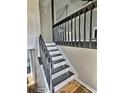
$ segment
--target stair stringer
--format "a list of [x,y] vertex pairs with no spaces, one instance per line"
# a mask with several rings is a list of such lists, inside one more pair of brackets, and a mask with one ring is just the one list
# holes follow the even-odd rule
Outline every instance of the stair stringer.
[[44,90],[45,91],[40,91],[44,88],[39,87],[37,88],[37,92],[46,93],[50,93],[49,85],[48,85],[47,81],[43,67],[43,65],[40,65],[40,70],[42,74],[41,79],[43,79],[44,83],[44,87],[45,85]]
[[59,45],[56,45],[63,56],[64,59],[66,59],[66,64],[70,66],[69,69],[70,71],[74,73],[74,79],[78,79],[78,74],[76,70],[71,63],[67,57],[62,49]]

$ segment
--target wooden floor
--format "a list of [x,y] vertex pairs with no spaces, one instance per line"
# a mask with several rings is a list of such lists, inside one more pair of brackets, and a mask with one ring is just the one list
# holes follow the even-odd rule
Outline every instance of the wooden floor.
[[28,81],[27,84],[28,82],[27,87],[27,93],[36,93],[36,81],[34,81],[32,76],[30,72],[27,76]]
[[73,80],[70,82],[62,88],[55,93],[93,93],[91,92],[83,86],[76,81],[74,80]]

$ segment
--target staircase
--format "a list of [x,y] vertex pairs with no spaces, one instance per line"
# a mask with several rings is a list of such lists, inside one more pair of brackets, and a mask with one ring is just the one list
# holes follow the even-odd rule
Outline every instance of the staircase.
[[52,42],[46,43],[48,42],[45,43],[51,57],[53,64],[52,62],[53,66],[53,67],[51,71],[52,73],[52,84],[54,91],[55,92],[61,88],[69,82],[74,79],[74,73],[70,71],[70,66],[68,65],[67,64],[66,60],[63,56],[63,55],[60,51],[56,44]]
[[43,66],[43,68],[47,82],[49,87],[50,93],[54,93],[64,86],[65,85],[71,81],[77,76],[74,69],[73,68],[71,64],[69,64],[69,60],[67,59],[59,46],[58,46],[53,42],[44,42],[43,37],[42,39],[42,35],[39,36],[40,53],[40,64],[44,65]]

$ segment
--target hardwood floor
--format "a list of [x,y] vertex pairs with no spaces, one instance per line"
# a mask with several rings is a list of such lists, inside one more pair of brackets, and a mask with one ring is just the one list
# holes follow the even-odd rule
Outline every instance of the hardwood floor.
[[36,93],[36,81],[34,81],[32,75],[31,77],[31,73],[30,72],[27,76],[28,80],[27,84],[28,82],[27,87],[27,93]]
[[62,88],[55,93],[93,93],[87,89],[76,81],[74,80],[73,80],[70,82]]

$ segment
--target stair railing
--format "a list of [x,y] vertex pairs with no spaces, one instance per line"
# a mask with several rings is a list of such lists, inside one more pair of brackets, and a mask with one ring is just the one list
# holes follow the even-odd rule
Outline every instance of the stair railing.
[[53,64],[52,59],[47,48],[42,36],[41,34],[39,37],[39,39],[40,51],[40,55],[43,65],[43,67],[47,81],[49,86],[50,92],[50,93],[54,93],[54,89],[52,85],[52,71],[51,73],[52,67],[52,62]]
[[[60,45],[69,46],[80,47],[87,48],[91,48],[96,49],[97,47],[97,37],[92,35],[96,35],[97,34],[97,30],[96,28],[94,33],[93,30],[93,21],[92,23],[93,17],[93,9],[97,8],[97,1],[93,1],[91,2],[87,5],[78,11],[69,16],[64,19],[53,25],[53,41],[57,43],[56,44]],[[89,12],[90,12],[90,21],[89,25],[91,25],[87,28],[90,30],[86,31],[86,26],[87,17],[86,13]],[[84,24],[82,25],[81,23],[83,22]],[[82,29],[80,28],[83,27]],[[83,15],[83,19],[82,17]]]

